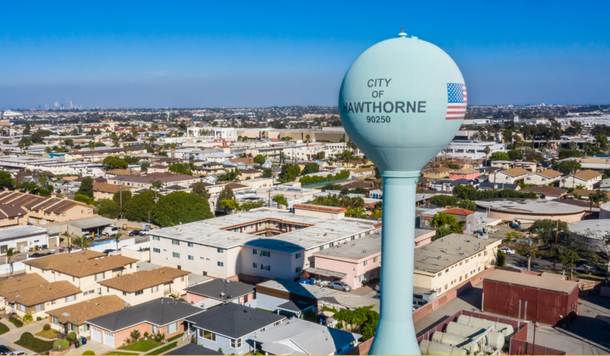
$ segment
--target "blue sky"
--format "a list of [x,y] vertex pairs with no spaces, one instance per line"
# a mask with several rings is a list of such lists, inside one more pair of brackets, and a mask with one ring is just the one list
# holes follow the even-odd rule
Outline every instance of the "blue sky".
[[394,36],[405,26],[407,33],[436,44],[447,52],[459,66],[468,86],[470,105],[547,103],[566,104],[610,104],[610,28],[607,24],[610,1],[513,1],[509,2],[401,1],[149,1],[58,2],[5,1],[0,4],[0,108],[29,108],[71,100],[86,107],[221,107],[307,105],[336,105],[340,83],[346,71],[359,54],[375,43]]

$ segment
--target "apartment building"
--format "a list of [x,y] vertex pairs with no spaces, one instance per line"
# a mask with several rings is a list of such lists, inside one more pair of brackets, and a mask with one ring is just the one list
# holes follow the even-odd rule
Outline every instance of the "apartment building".
[[502,183],[515,184],[517,181],[524,180],[531,172],[522,168],[513,168],[505,170],[495,173],[493,179],[493,183]]
[[526,184],[530,184],[547,185],[559,181],[563,174],[559,172],[552,169],[548,169],[546,170],[537,172],[529,175],[525,178],[524,183]]
[[198,274],[208,275],[219,278],[229,278],[257,282],[261,280],[277,278],[293,279],[299,276],[302,270],[315,265],[313,253],[366,236],[378,229],[373,222],[350,219],[336,220],[313,216],[300,216],[285,210],[261,208],[247,212],[229,215],[168,228],[154,230],[151,240],[151,263],[185,270]]
[[186,188],[195,183],[200,181],[199,177],[194,177],[189,175],[168,173],[149,173],[151,174],[139,175],[118,175],[114,177],[108,177],[107,179],[109,184],[126,186],[129,190],[130,188],[145,189],[151,189],[153,181],[160,181],[165,186],[178,185]]
[[562,178],[560,182],[560,188],[577,188],[581,186],[588,190],[593,190],[596,184],[601,181],[603,176],[601,173],[591,170],[584,170],[568,176]]

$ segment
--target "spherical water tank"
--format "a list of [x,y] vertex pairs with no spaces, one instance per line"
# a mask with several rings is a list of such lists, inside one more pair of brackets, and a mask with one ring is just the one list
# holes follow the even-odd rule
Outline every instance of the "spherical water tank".
[[433,342],[426,340],[422,340],[419,345],[420,351],[422,355],[467,355],[467,351],[463,349],[453,347]]
[[478,344],[474,342],[470,342],[470,338],[462,336],[451,334],[439,332],[432,333],[431,341],[446,345],[453,346],[461,345],[459,347],[467,350],[473,353],[480,350],[480,348]]
[[512,325],[498,322],[494,322],[489,320],[467,316],[465,315],[459,315],[457,322],[461,324],[485,328],[492,326],[494,327],[493,332],[501,332],[505,338],[509,338],[514,332]]

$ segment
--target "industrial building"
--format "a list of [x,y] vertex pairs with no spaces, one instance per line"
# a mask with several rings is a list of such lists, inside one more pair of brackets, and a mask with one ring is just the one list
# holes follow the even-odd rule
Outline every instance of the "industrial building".
[[537,220],[547,219],[564,221],[569,223],[581,220],[585,213],[585,207],[563,203],[555,200],[512,198],[497,198],[495,199],[487,199],[475,201],[478,210],[488,212],[488,218],[496,219],[500,219],[504,221],[512,221],[516,219]]
[[482,311],[527,320],[537,320],[542,323],[554,325],[562,325],[570,322],[578,313],[578,294],[579,290],[577,282],[564,280],[560,278],[538,276],[501,270],[496,270],[483,280],[483,300]]

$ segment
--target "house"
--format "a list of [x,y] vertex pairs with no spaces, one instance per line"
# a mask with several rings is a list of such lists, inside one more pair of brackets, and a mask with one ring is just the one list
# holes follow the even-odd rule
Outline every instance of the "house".
[[473,180],[479,177],[480,173],[480,171],[476,169],[468,168],[464,168],[466,169],[461,169],[450,173],[449,178],[454,180],[458,179],[462,179]]
[[247,169],[245,170],[239,171],[237,174],[240,180],[243,180],[260,178],[262,174],[262,170],[252,169]]
[[188,288],[188,271],[167,267],[160,267],[155,269],[140,271],[101,281],[99,283],[102,287],[102,295],[117,295],[125,301],[132,305],[142,304],[151,300],[167,296],[173,296],[178,297],[184,294],[184,289]]
[[252,340],[257,347],[263,352],[268,355],[341,355],[345,354],[351,350],[357,345],[361,335],[295,318],[293,318],[288,321],[274,328],[265,331],[259,334]]
[[548,169],[546,170],[532,173],[525,178],[524,183],[529,184],[547,185],[555,182],[560,180],[563,174],[559,172],[552,169]]
[[452,180],[450,179],[443,179],[441,180],[437,180],[433,183],[429,184],[431,188],[437,191],[448,193],[452,192],[454,187],[460,185],[470,186],[474,186],[476,182],[471,180],[463,179]]
[[591,170],[584,170],[563,178],[562,178],[560,182],[560,188],[577,188],[581,186],[588,190],[592,190],[595,188],[595,184],[602,180],[602,174],[598,172]]
[[485,226],[486,218],[485,213],[472,211],[470,210],[459,208],[452,208],[448,209],[436,209],[422,213],[419,217],[419,229],[433,229],[431,221],[437,212],[442,212],[454,216],[458,222],[462,222],[464,231],[470,233],[482,230]]
[[224,279],[214,279],[214,280],[190,287],[186,289],[186,295],[184,298],[187,302],[198,303],[203,300],[212,299],[225,303],[230,302],[240,304],[245,304],[255,299],[255,286],[239,282],[236,282]]
[[[277,279],[265,281],[256,285],[257,301],[257,308],[268,310],[276,312],[281,310],[281,306],[288,302],[300,302],[312,306],[317,306],[320,299],[332,296],[336,294],[337,290],[322,287],[314,285],[305,284],[301,284],[293,280],[289,280],[277,278]],[[321,273],[325,273],[329,276],[340,278],[344,278],[346,273],[338,273],[331,271],[318,269],[318,271],[312,269],[311,274],[317,272],[319,276]]]
[[223,353],[240,355],[252,351],[253,347],[246,341],[253,339],[267,330],[282,324],[287,318],[284,316],[232,303],[228,303],[189,317],[185,319],[196,332],[196,343],[210,349],[218,350],[222,349]]
[[14,248],[17,252],[25,253],[29,251],[31,247],[55,246],[59,245],[59,234],[47,232],[44,228],[29,225],[27,226],[13,227],[2,230],[0,230],[0,254],[3,256],[8,248]]
[[422,171],[423,175],[423,177],[434,180],[439,179],[448,178],[450,174],[451,173],[455,171],[454,169],[446,167],[435,167],[424,171]]
[[111,296],[103,296],[87,300],[52,310],[47,312],[51,320],[51,327],[56,330],[65,334],[69,334],[71,332],[75,332],[80,337],[90,337],[90,328],[86,320],[103,316],[124,309],[126,304],[122,299],[113,295]]
[[46,311],[62,307],[75,301],[82,298],[82,291],[71,283],[66,281],[32,283],[29,278],[30,283],[19,283],[18,280],[12,280],[17,282],[13,288],[3,288],[1,296],[4,298],[6,308],[5,313],[15,313],[22,318],[27,313],[31,314],[34,318],[47,316]]
[[202,310],[188,303],[169,298],[158,298],[138,305],[122,309],[99,317],[87,319],[86,322],[90,325],[91,331],[91,340],[96,341],[113,348],[117,348],[123,345],[125,340],[129,338],[132,331],[137,329],[143,336],[145,332],[149,334],[156,334],[160,333],[165,334],[166,339],[184,332],[187,330],[185,319],[202,312]]
[[544,199],[550,199],[548,200],[558,199],[564,197],[569,190],[554,187],[544,186],[532,186],[534,187],[529,187],[521,190],[521,192],[526,193],[532,193],[536,194],[539,198]]
[[502,183],[515,184],[517,181],[524,180],[526,176],[528,176],[531,172],[522,168],[513,168],[501,171],[494,174],[493,183]]
[[112,199],[115,193],[122,191],[125,192],[132,190],[130,187],[106,183],[102,183],[94,182],[93,185],[93,193],[95,199]]

